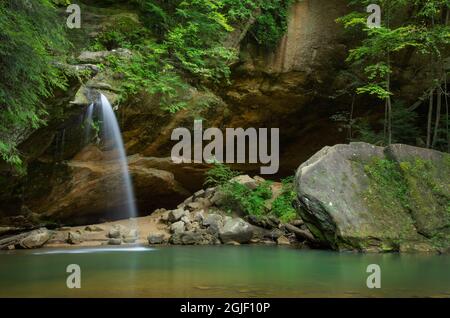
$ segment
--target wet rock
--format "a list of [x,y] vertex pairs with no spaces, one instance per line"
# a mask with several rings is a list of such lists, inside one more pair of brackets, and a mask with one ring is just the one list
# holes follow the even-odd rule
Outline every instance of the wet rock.
[[284,236],[281,236],[277,238],[277,244],[280,245],[290,245],[290,242],[288,238]]
[[219,231],[220,237],[223,243],[227,244],[226,243],[231,241],[235,241],[239,243],[247,243],[251,240],[253,235],[253,231],[251,225],[239,218],[235,218],[233,219],[226,220],[223,226]]
[[147,237],[149,244],[154,245],[158,244],[162,244],[166,242],[166,239],[164,234],[149,234],[149,236]]
[[121,245],[122,243],[122,239],[120,238],[111,238],[108,240],[108,244],[111,245]]
[[[200,229],[189,230],[184,232],[180,232],[176,233],[171,236],[170,241],[172,244],[181,245],[208,245],[217,244],[217,237],[208,233],[204,230]],[[218,243],[220,244],[220,240]]]
[[227,242],[224,244],[229,245],[237,246],[241,245],[239,242],[233,241],[232,240]]
[[267,233],[266,237],[269,238],[274,239],[274,240],[279,238],[279,237],[284,235],[285,234],[284,231],[283,231],[279,229],[274,229],[267,232]]
[[315,242],[316,240],[314,236],[312,234],[308,229],[305,229],[303,230],[291,224],[284,224],[283,227],[289,232],[295,234],[296,237],[300,240],[306,240],[311,242]]
[[277,219],[278,223],[275,222],[270,218],[266,216],[260,216],[260,217],[253,215],[249,215],[245,218],[250,224],[267,229],[279,228],[278,227],[279,219],[278,221]]

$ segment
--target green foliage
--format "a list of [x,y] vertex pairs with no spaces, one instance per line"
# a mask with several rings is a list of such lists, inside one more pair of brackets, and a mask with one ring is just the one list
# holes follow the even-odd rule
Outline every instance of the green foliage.
[[[415,145],[417,136],[420,134],[417,113],[411,111],[401,103],[397,103],[393,105],[392,120],[392,143],[402,143]],[[386,137],[383,132],[378,131],[371,126],[366,118],[361,118],[356,120],[353,126],[356,133],[356,137],[351,139],[354,141],[361,141],[379,145],[388,145],[387,135]],[[385,119],[381,119],[378,126],[383,127],[385,123]]]
[[228,182],[220,186],[220,190],[223,194],[225,199],[222,205],[227,210],[241,211],[248,215],[252,215],[259,216],[264,215],[267,211],[265,204],[266,200],[268,200],[272,197],[271,182],[267,181],[261,184],[255,189],[250,189],[246,186],[237,182],[231,181],[233,182]]
[[236,52],[223,46],[223,40],[232,29],[222,11],[223,5],[221,1],[203,0],[165,1],[145,0],[138,0],[134,2],[140,11],[141,23],[138,27],[134,21],[125,20],[114,24],[113,28],[99,35],[92,49],[98,50],[122,47],[133,50],[133,58],[127,59],[110,58],[109,63],[113,70],[123,76],[123,98],[141,91],[146,91],[155,97],[162,108],[174,113],[186,106],[184,98],[187,94],[188,84],[227,82],[230,75],[229,65],[236,57]]
[[228,166],[224,164],[219,162],[215,162],[213,168],[209,169],[206,173],[205,185],[208,186],[220,186],[225,184],[235,177],[239,175],[240,173],[236,171],[234,171]]
[[[401,102],[395,94],[395,85],[398,74],[405,62],[405,52],[410,59],[415,57],[422,60],[430,61],[429,69],[430,73],[434,78],[432,86],[436,86],[443,80],[444,72],[442,65],[443,53],[447,51],[450,43],[450,27],[447,20],[450,7],[450,0],[380,0],[376,1],[362,0],[351,0],[350,4],[361,10],[371,3],[380,4],[382,11],[382,22],[380,28],[369,28],[366,23],[368,14],[357,11],[352,12],[336,20],[348,30],[359,35],[355,38],[362,38],[358,45],[351,49],[347,61],[351,64],[353,72],[360,80],[356,82],[354,89],[357,94],[368,94],[386,102],[386,111],[388,119],[395,113],[395,107],[391,110],[392,101]],[[395,123],[388,120],[386,124],[388,137],[388,142],[394,142],[395,137],[391,132],[395,127]],[[380,139],[369,131],[365,137],[369,139]],[[425,92],[418,92],[417,97],[423,96]],[[400,127],[396,129],[404,131],[405,127]],[[365,131],[367,127],[360,127],[360,130]]]
[[274,200],[272,204],[272,211],[282,222],[287,223],[297,218],[297,213],[294,207],[293,208],[293,203],[296,197],[296,193],[294,189],[293,176],[287,178],[282,180],[282,191],[281,195]]
[[65,88],[65,79],[62,73],[55,65],[57,58],[54,56],[63,51],[68,46],[62,28],[64,24],[58,21],[55,11],[50,1],[46,0],[36,1],[14,0],[0,1],[0,140],[0,155],[3,160],[17,167],[21,166],[21,160],[17,148],[20,139],[26,129],[39,127],[45,123],[46,108],[41,99],[51,96],[53,87]]
[[294,0],[277,0],[273,1],[261,1],[261,13],[257,18],[256,23],[251,31],[259,44],[264,46],[267,48],[274,48],[285,33],[288,25],[288,11]]

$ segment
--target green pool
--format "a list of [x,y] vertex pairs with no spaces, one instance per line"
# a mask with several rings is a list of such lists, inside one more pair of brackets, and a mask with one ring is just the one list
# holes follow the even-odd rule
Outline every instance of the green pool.
[[[194,246],[190,247],[134,248],[106,248],[98,249],[86,248],[57,250],[52,249],[0,252],[0,297],[243,297],[430,297],[450,297],[450,256],[384,254],[380,255],[301,250],[288,248],[253,246]],[[66,285],[67,274],[66,269],[69,264],[78,264],[81,269],[81,289],[69,289]],[[366,271],[368,264],[378,264],[381,268],[381,289],[369,289],[366,285],[366,280],[369,275]]]

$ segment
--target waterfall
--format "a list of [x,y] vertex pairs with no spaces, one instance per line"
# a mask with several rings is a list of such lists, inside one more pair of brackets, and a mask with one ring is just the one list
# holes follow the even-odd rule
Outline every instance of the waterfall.
[[94,105],[92,102],[88,107],[85,115],[84,124],[85,135],[84,142],[85,145],[89,143],[91,140],[91,133],[93,121],[93,115]]
[[137,212],[133,187],[128,169],[127,159],[123,142],[117,119],[109,101],[103,94],[100,94],[100,99],[102,126],[102,136],[105,143],[112,149],[117,152],[117,160],[119,164],[123,186],[123,193],[125,196],[127,213],[130,218],[134,218],[137,216]]

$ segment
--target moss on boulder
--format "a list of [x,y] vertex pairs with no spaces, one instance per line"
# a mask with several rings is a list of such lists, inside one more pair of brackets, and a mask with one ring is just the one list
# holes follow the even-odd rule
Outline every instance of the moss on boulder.
[[384,148],[362,143],[352,143],[348,145],[340,145],[325,148],[299,167],[296,176],[296,188],[301,214],[310,229],[322,242],[337,250],[351,250],[381,252],[395,251],[410,252],[445,252],[450,245],[450,214],[449,210],[450,190],[447,180],[450,174],[449,155],[434,151],[403,145],[394,145]]

